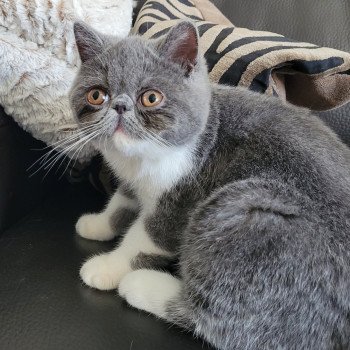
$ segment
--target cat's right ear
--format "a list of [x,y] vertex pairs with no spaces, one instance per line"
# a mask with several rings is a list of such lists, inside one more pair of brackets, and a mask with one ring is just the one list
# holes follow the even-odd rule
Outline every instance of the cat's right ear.
[[101,35],[94,30],[89,26],[83,22],[79,21],[74,23],[74,27],[73,28],[77,47],[82,63],[92,58],[102,51],[104,43]]
[[165,39],[160,46],[160,54],[168,60],[178,64],[185,69],[186,76],[189,76],[197,63],[198,55],[198,35],[197,30],[195,26],[192,22],[184,21],[178,24],[171,29],[167,35]]

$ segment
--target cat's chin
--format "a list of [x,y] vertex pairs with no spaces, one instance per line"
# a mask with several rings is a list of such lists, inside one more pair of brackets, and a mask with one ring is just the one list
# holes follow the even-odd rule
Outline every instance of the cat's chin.
[[112,137],[112,144],[115,150],[125,157],[129,157],[136,156],[143,158],[158,158],[164,156],[165,148],[158,145],[152,142],[146,140],[134,138],[122,131],[116,131]]
[[117,129],[113,135],[112,138],[112,142],[115,149],[122,153],[129,153],[135,148],[137,148],[137,140],[135,140],[128,135],[126,134],[122,131],[118,129]]
[[147,144],[148,143],[143,140],[139,140],[132,137],[128,135],[123,131],[121,130],[116,130],[112,137],[112,143],[115,149],[123,155],[127,157],[130,156],[137,156],[137,155],[141,156],[145,151],[148,147],[147,148]]

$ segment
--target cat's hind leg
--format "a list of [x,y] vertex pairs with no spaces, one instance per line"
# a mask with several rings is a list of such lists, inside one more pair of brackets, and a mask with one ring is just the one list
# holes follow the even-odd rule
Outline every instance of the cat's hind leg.
[[130,305],[134,307],[151,313],[161,318],[167,318],[167,311],[168,305],[176,300],[181,293],[182,283],[180,279],[176,278],[168,273],[154,270],[144,269],[140,269],[127,274],[121,281],[118,290],[121,297],[125,298]]
[[304,196],[292,186],[282,182],[251,179],[230,184],[216,192],[197,210],[187,231],[180,258],[183,289],[176,303],[169,303],[166,318],[172,322],[193,324],[196,333],[220,349],[244,349],[248,350],[287,349],[323,350],[337,348],[334,344],[341,344],[345,350],[350,335],[349,318],[350,310],[349,295],[341,291],[350,290],[349,257],[343,237],[334,235],[323,221],[321,211],[309,197]]
[[340,304],[333,305],[337,301],[325,292],[336,289],[329,274],[333,267],[337,272],[337,278],[345,283],[345,276],[340,272],[341,260],[334,262],[335,256],[328,253],[329,246],[324,245],[322,227],[316,214],[306,210],[309,201],[287,185],[274,182],[247,180],[226,186],[211,196],[194,214],[185,235],[180,258],[181,280],[162,272],[142,270],[125,275],[120,284],[119,292],[130,304],[192,331],[220,349],[318,349],[330,349],[334,343],[348,338],[342,332],[339,324],[346,323],[347,310]]

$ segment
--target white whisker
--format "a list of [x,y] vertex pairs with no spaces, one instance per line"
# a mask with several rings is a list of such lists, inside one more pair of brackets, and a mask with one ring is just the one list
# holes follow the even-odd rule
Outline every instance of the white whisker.
[[[49,168],[49,172],[57,162],[63,157],[63,159],[59,167],[63,164],[64,159],[68,157],[69,152],[73,150],[77,147],[82,143],[84,143],[84,146],[94,137],[98,135],[100,128],[100,126],[96,124],[89,129],[85,129],[84,132],[79,134],[74,137],[69,139],[57,146],[46,154],[39,158],[32,166],[28,168],[29,171],[32,167],[39,162],[43,164],[33,173],[29,176],[32,176],[42,169],[46,169]],[[50,159],[47,158],[55,151],[59,152]],[[68,144],[68,146],[61,147],[65,144]],[[73,158],[75,154],[74,151]],[[89,133],[85,132],[89,131]],[[86,142],[84,141],[89,140]]]

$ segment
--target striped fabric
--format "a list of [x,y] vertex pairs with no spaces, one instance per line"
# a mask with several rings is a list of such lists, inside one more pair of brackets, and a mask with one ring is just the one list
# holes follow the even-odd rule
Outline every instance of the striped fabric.
[[200,47],[207,61],[211,81],[226,84],[243,86],[258,92],[278,95],[298,105],[321,110],[332,108],[345,103],[350,100],[350,54],[334,49],[321,47],[308,43],[295,41],[278,34],[262,31],[253,31],[248,29],[207,22],[191,0],[148,0],[141,10],[133,28],[134,33],[150,38],[157,38],[162,36],[173,26],[181,20],[189,19],[195,22],[200,36]]

